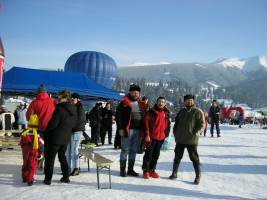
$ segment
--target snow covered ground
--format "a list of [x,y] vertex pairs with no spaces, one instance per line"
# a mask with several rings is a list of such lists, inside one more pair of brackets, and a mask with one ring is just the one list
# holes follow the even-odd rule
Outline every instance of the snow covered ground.
[[[79,176],[71,177],[71,183],[67,184],[58,182],[61,177],[59,163],[56,162],[52,185],[48,186],[42,184],[44,177],[39,171],[36,183],[31,187],[21,182],[20,171],[22,161],[20,151],[16,150],[7,150],[0,152],[0,199],[4,200],[8,199],[12,200],[23,199],[63,199],[67,200],[84,199],[107,200],[112,199],[129,200],[144,199],[148,200],[177,199],[267,199],[267,131],[258,127],[247,126],[241,129],[234,126],[223,125],[222,127],[222,138],[212,138],[209,136],[200,138],[199,152],[202,165],[202,176],[200,185],[193,185],[194,175],[193,168],[186,151],[180,167],[177,180],[169,180],[168,177],[171,172],[174,155],[173,150],[162,151],[158,164],[158,171],[161,175],[161,179],[153,179],[145,180],[141,177],[138,178],[130,177],[123,178],[119,176],[119,150],[114,150],[113,146],[107,145],[100,147],[94,149],[104,155],[115,161],[112,167],[112,189],[97,190],[97,185],[95,164],[91,163],[91,171],[87,173],[87,164],[81,159],[81,167],[82,171]],[[141,173],[142,155],[138,155],[135,170]],[[108,181],[107,173],[100,177],[103,185],[107,185]]]

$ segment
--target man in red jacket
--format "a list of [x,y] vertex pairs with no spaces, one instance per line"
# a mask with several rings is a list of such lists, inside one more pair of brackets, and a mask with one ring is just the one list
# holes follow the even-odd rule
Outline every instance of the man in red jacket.
[[146,180],[150,177],[154,178],[158,178],[161,176],[155,171],[160,152],[160,150],[163,143],[166,137],[168,137],[170,129],[169,111],[166,107],[166,99],[163,97],[158,97],[156,105],[154,105],[154,107],[148,111],[145,117],[146,134],[145,138],[145,142],[147,147],[143,159],[143,167],[142,165],[143,172],[143,176]]
[[46,91],[45,87],[43,85],[40,85],[39,89],[38,87],[38,94],[36,98],[32,101],[27,110],[26,115],[28,121],[32,113],[33,114],[37,114],[37,115],[39,119],[38,133],[43,137],[43,134],[49,122],[52,117],[53,113],[55,109],[56,103],[54,99],[50,97]]
[[[38,118],[39,118],[38,133],[42,139],[43,138],[45,141],[45,135],[44,133],[53,114],[56,106],[56,103],[54,99],[50,97],[46,91],[45,87],[43,85],[40,85],[39,89],[38,87],[38,94],[36,98],[32,101],[27,110],[26,115],[27,120],[29,120],[29,119],[32,114],[37,114]],[[39,168],[42,169],[43,167],[43,165],[44,159],[43,159],[39,161]],[[46,143],[45,146],[46,148]]]

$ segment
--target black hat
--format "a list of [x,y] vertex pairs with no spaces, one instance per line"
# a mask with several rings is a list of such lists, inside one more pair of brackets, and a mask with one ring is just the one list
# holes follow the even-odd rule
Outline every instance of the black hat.
[[184,97],[184,101],[186,101],[188,99],[195,99],[195,96],[191,94],[186,94]]
[[73,98],[75,98],[80,99],[80,95],[78,93],[74,93],[70,96]]
[[129,90],[130,91],[139,91],[140,93],[141,89],[138,85],[135,84],[131,84]]

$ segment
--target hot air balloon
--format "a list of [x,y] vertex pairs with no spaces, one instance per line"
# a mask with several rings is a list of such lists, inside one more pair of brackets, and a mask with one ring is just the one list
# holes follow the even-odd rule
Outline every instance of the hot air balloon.
[[4,60],[5,57],[3,45],[0,37],[0,91],[2,87],[3,74]]
[[115,61],[109,56],[105,54],[100,52],[90,51],[81,51],[83,52],[78,52],[74,54],[69,57],[65,64],[65,71],[68,72],[82,72],[86,74],[87,74],[88,78],[108,88],[111,88],[115,81],[117,74],[117,67]]

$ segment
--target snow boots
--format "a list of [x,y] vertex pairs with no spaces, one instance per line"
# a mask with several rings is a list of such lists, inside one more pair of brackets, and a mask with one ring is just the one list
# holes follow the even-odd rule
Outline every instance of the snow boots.
[[63,176],[60,180],[60,182],[66,183],[70,183],[70,181],[69,177],[65,177]]
[[169,177],[169,179],[173,179],[171,180],[176,179],[177,179],[177,174],[179,165],[181,160],[180,160],[177,162],[174,161],[173,165],[173,169],[172,173]]
[[70,175],[71,176],[75,176],[79,175],[79,169],[78,168],[74,168]]
[[201,162],[197,161],[198,162],[194,161],[193,164],[196,176],[194,182],[194,184],[198,185],[200,183],[201,171],[200,167],[200,163]]
[[135,160],[129,160],[128,163],[128,170],[126,175],[126,160],[120,160],[120,176],[122,177],[126,177],[128,174],[128,176],[132,176],[136,177],[140,175],[139,174],[135,172],[133,168],[134,166]]
[[[194,185],[195,183],[196,185],[200,183],[201,171],[200,166],[200,162],[198,161],[193,161],[193,164],[196,176],[194,181]],[[180,163],[180,159],[178,162],[174,162],[173,165],[173,169],[172,173],[169,177],[169,179],[177,179],[177,175],[178,169]]]
[[122,177],[126,177],[126,160],[120,160],[120,176]]
[[139,174],[135,172],[133,168],[134,166],[135,160],[129,160],[128,163],[128,168],[127,175],[137,177],[139,176]]

